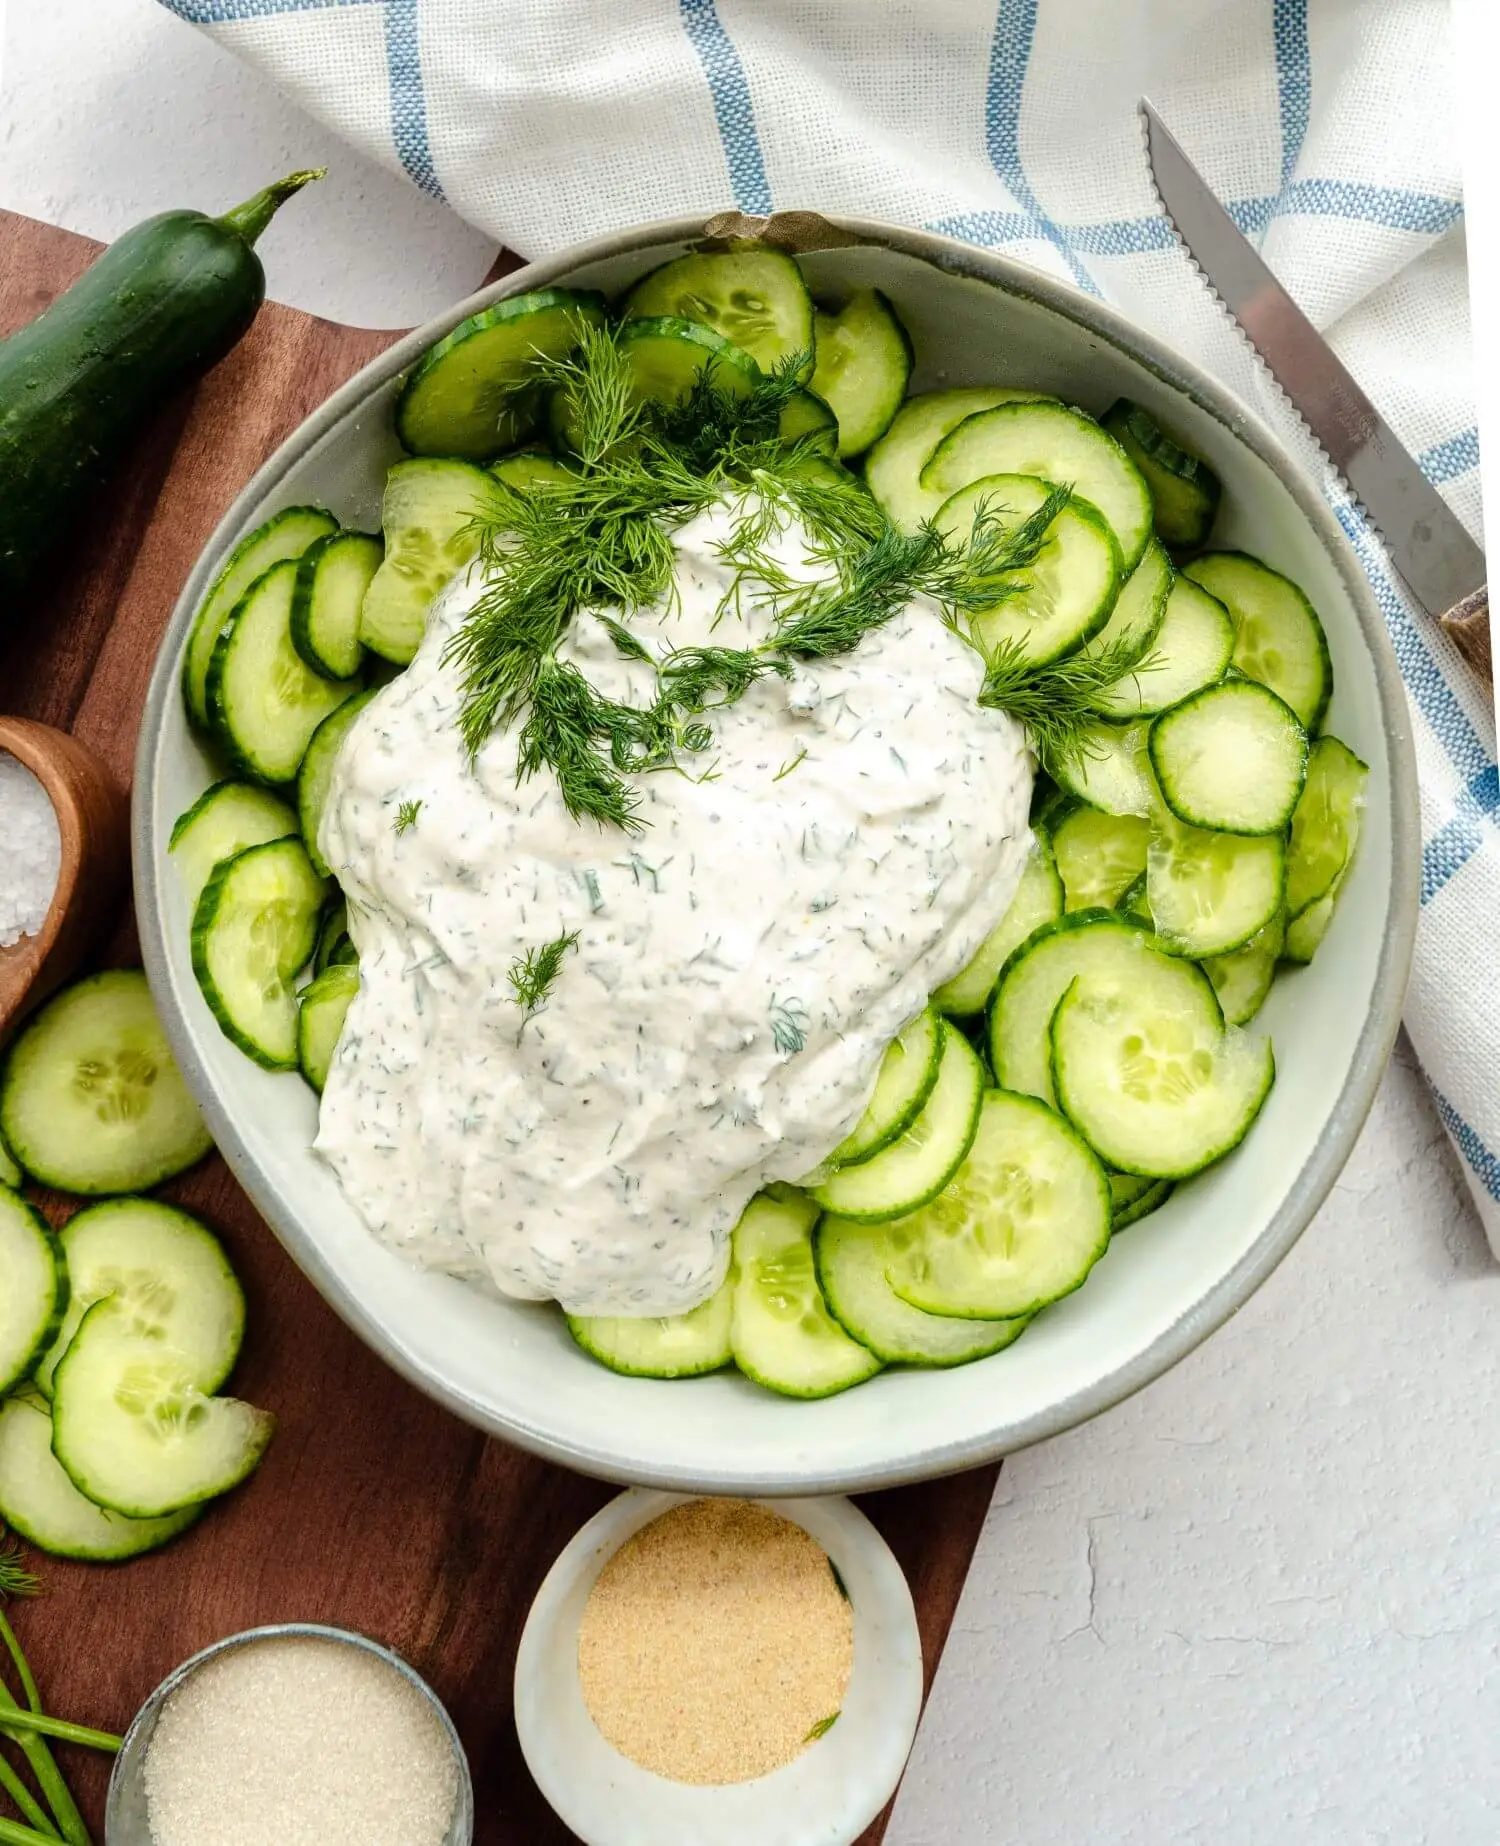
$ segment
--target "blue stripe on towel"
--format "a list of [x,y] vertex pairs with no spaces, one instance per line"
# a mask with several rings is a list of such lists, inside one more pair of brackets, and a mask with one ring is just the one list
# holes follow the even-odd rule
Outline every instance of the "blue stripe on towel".
[[1477,426],[1471,427],[1424,451],[1417,459],[1428,479],[1438,486],[1456,479],[1479,467],[1480,451]]
[[1500,1204],[1500,1159],[1485,1143],[1475,1130],[1461,1117],[1441,1091],[1433,1084],[1432,1093],[1440,1118],[1465,1160],[1493,1199]]
[[383,0],[162,0],[168,9],[190,23],[203,26],[241,21],[249,19],[361,5],[383,4]]
[[393,145],[408,176],[423,190],[441,202],[447,202],[434,165],[429,139],[426,103],[421,67],[418,14],[419,0],[386,0],[385,35]]
[[1455,804],[1455,816],[1424,843],[1421,878],[1421,901],[1423,905],[1431,901],[1477,852],[1484,841],[1486,819],[1493,821],[1500,812],[1500,773],[1491,768],[1482,772],[1461,789]]
[[752,101],[743,63],[718,14],[715,0],[679,0],[679,13],[683,28],[700,60],[711,94],[718,130],[736,204],[742,212],[763,215],[773,210]]
[[1311,73],[1306,0],[1275,0],[1273,30],[1282,144],[1281,183],[1283,194],[1291,184],[1309,124],[1311,95]]

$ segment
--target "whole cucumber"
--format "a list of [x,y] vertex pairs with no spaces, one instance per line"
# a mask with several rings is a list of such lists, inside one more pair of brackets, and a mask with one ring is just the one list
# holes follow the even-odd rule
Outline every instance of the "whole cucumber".
[[21,585],[87,504],[99,481],[149,414],[177,389],[201,376],[242,338],[264,298],[265,274],[252,245],[284,201],[321,174],[321,170],[294,173],[218,219],[190,209],[164,213],[127,231],[33,323],[0,342],[0,587]]

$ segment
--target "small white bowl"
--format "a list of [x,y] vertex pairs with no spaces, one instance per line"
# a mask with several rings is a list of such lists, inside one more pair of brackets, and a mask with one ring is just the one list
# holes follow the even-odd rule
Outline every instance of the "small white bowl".
[[830,1846],[849,1846],[880,1813],[900,1780],[916,1731],[922,1700],[921,1645],[911,1593],[898,1563],[870,1521],[843,1497],[755,1502],[801,1526],[826,1551],[846,1589],[853,1611],[854,1647],[851,1676],[837,1723],[784,1768],[750,1782],[708,1787],[680,1784],[637,1766],[608,1743],[587,1712],[578,1671],[578,1638],[585,1606],[604,1564],[640,1529],[692,1496],[633,1489],[615,1499],[581,1529],[551,1568],[532,1606],[521,1640],[515,1676],[515,1718],[523,1755],[545,1797],[586,1846]]

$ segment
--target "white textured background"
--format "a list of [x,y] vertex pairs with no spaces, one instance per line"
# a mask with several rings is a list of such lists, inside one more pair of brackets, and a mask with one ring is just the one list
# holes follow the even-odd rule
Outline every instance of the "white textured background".
[[[889,1846],[1491,1846],[1500,1844],[1500,1287],[1417,1072],[1399,1056],[1344,1179],[1293,1255],[1234,1322],[1160,1383],[1091,1425],[1019,1456],[1006,1466],[889,1838]],[[291,167],[328,162],[331,178],[292,205],[262,242],[274,296],[329,317],[378,326],[411,324],[472,288],[490,263],[491,244],[397,179],[362,162],[253,76],[147,0],[11,0],[0,47],[0,204],[104,238],[172,204],[224,208]]]

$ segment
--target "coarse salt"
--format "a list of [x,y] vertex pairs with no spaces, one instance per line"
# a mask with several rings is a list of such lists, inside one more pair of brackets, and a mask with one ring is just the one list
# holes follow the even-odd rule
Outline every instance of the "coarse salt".
[[39,780],[14,757],[0,750],[0,948],[12,946],[25,936],[34,935],[44,924],[57,886],[61,859],[60,828],[50,799]]
[[149,1744],[144,1773],[153,1846],[443,1846],[450,1834],[458,1791],[458,1768],[449,1737],[417,1687],[376,1654],[347,1643],[308,1636],[247,1641],[199,1667],[166,1701]]

